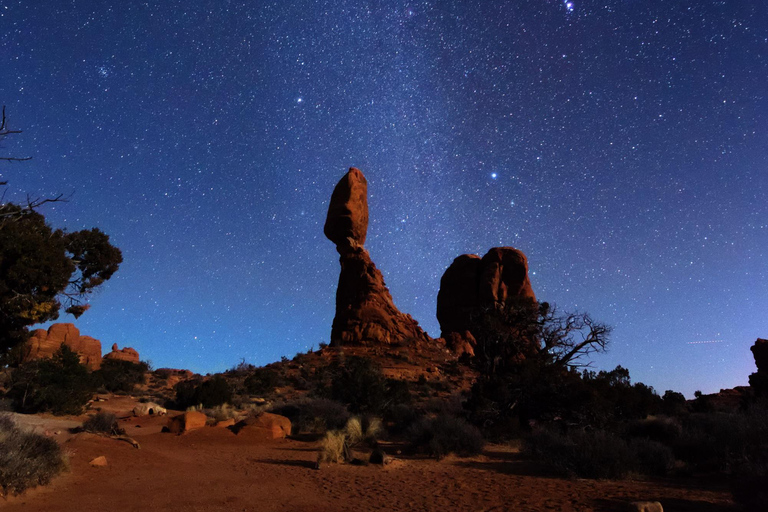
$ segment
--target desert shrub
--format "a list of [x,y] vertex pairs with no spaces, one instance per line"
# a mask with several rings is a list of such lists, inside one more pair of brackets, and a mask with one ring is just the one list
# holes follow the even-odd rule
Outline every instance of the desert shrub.
[[90,417],[83,423],[82,427],[85,431],[95,433],[102,433],[110,435],[122,435],[126,432],[119,427],[115,414],[106,412],[98,412],[98,413]]
[[316,399],[303,399],[273,406],[271,412],[288,417],[292,423],[292,434],[298,434],[302,433],[323,434],[329,430],[338,430],[343,428],[351,415],[342,404],[328,399],[318,398]]
[[631,437],[647,439],[665,444],[671,446],[679,439],[682,434],[682,425],[676,420],[672,418],[662,417],[655,417],[642,420],[636,420],[627,424],[627,434]]
[[33,361],[20,366],[13,371],[12,376],[13,383],[8,393],[16,411],[25,413],[50,412],[58,415],[67,414],[80,414],[84,406],[92,397],[96,389],[93,380],[86,367],[80,363],[79,356],[63,343],[52,358]]
[[244,381],[244,387],[248,393],[256,395],[266,394],[272,392],[280,383],[280,376],[276,371],[270,368],[255,368]]
[[148,363],[144,362],[137,363],[133,363],[129,361],[110,359],[104,359],[99,370],[92,372],[98,386],[103,388],[110,392],[118,392],[131,393],[134,389],[136,385],[142,385],[145,381],[145,375],[149,368]]
[[388,407],[384,412],[384,418],[389,434],[398,435],[403,433],[420,418],[420,413],[409,404],[399,403]]
[[572,477],[618,479],[626,477],[629,473],[637,470],[640,464],[635,451],[619,436],[603,431],[595,431],[587,432],[579,430],[565,434],[547,430],[538,430],[528,438],[525,446],[526,452],[542,461],[557,473],[563,476]]
[[675,462],[675,458],[671,448],[659,442],[646,439],[634,439],[629,442],[630,450],[635,453],[638,464],[637,469],[641,474],[656,476],[665,476],[673,469]]
[[321,463],[325,462],[332,463],[342,462],[349,459],[349,449],[345,432],[337,430],[332,430],[326,432],[322,440],[320,450],[318,457],[318,462]]
[[350,357],[341,363],[332,365],[330,391],[331,398],[346,404],[350,411],[357,413],[364,412],[378,412],[384,407],[386,399],[386,381],[379,366],[370,359],[362,357]]
[[201,405],[206,408],[210,408],[227,403],[232,402],[233,396],[233,391],[226,379],[220,375],[217,375],[205,381],[194,380],[182,381],[175,386],[176,396],[176,403],[178,407],[185,408],[197,405]]
[[430,455],[439,459],[451,453],[461,456],[471,456],[481,453],[484,445],[484,440],[479,430],[461,418],[447,415],[440,415],[433,418],[423,418],[410,427],[406,435],[410,442],[412,448],[418,450],[426,450]]
[[35,486],[47,484],[52,478],[67,467],[67,460],[58,444],[53,440],[36,433],[26,432],[19,429],[8,415],[0,415],[0,491],[0,496],[15,495]]
[[214,419],[216,422],[223,421],[230,419],[238,419],[240,415],[239,414],[237,409],[230,405],[225,403],[206,410],[204,411],[207,416]]

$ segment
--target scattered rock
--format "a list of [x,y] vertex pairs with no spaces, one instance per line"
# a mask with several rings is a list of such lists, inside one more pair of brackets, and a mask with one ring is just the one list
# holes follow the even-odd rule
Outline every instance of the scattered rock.
[[139,403],[132,411],[134,416],[167,415],[167,410],[161,406],[153,402]]
[[236,422],[234,418],[230,418],[228,419],[219,421],[214,425],[217,427],[221,427],[223,428],[230,427],[234,426]]
[[169,418],[167,426],[170,433],[180,434],[205,427],[207,422],[207,416],[203,413],[195,411],[189,411]]
[[374,464],[387,465],[391,462],[391,458],[385,452],[379,448],[375,448],[372,452],[369,459],[369,463]]
[[490,249],[486,255],[481,258],[476,255],[465,254],[456,258],[442,276],[437,301],[437,316],[446,345],[458,354],[467,353],[473,355],[476,342],[471,332],[473,316],[484,308],[502,308],[514,302],[525,301],[537,302],[528,275],[528,265],[526,256],[520,251],[511,247],[498,247]]
[[330,346],[366,345],[428,342],[432,340],[411,316],[400,312],[395,305],[381,273],[376,267],[363,245],[366,239],[368,220],[367,183],[361,171],[352,167],[336,186],[332,195],[324,230],[327,237],[335,244],[340,256],[341,271],[336,296],[336,312],[332,328]]
[[292,426],[290,421],[287,417],[265,412],[256,416],[247,418],[234,424],[231,428],[238,436],[242,435],[249,438],[264,440],[280,439],[290,435]]
[[100,456],[95,458],[89,462],[90,465],[96,467],[104,467],[108,465],[107,460],[105,456]]
[[637,501],[629,504],[628,509],[627,507],[628,512],[663,512],[662,505],[657,501]]
[[40,329],[34,330],[23,347],[22,361],[26,362],[38,359],[51,358],[63,343],[80,356],[80,362],[92,370],[99,370],[102,361],[100,341],[89,336],[81,336],[79,330],[72,323],[57,323],[50,326],[48,330]]
[[104,355],[104,359],[121,360],[130,362],[136,364],[140,362],[139,354],[136,350],[130,347],[126,347],[118,350],[118,346],[116,343],[112,345],[112,351]]

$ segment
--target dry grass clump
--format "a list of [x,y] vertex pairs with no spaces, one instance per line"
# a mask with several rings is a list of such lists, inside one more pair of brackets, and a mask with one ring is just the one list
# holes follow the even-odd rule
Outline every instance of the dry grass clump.
[[24,432],[17,427],[9,415],[0,415],[0,496],[17,495],[34,486],[47,484],[53,477],[68,467],[67,460],[58,444],[53,440],[36,433]]
[[351,448],[364,442],[371,444],[375,443],[378,436],[383,430],[382,424],[380,419],[375,417],[361,417],[350,417],[343,429],[327,431],[322,440],[320,450],[318,457],[318,463],[332,462],[335,463],[348,461],[352,460],[351,452]]

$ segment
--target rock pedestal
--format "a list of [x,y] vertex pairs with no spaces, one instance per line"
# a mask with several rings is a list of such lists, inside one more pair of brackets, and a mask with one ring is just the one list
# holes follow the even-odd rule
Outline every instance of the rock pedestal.
[[380,272],[363,246],[366,238],[368,224],[367,181],[358,169],[352,168],[339,182],[333,192],[324,229],[325,235],[335,244],[340,256],[341,271],[336,296],[336,311],[331,334],[330,346],[393,344],[409,344],[432,340],[412,317],[398,310]]
[[50,326],[48,330],[40,329],[33,331],[24,346],[23,362],[52,357],[59,348],[63,344],[79,355],[81,363],[91,370],[100,369],[102,358],[101,354],[102,350],[100,341],[88,336],[81,336],[79,330],[72,323],[57,323]]

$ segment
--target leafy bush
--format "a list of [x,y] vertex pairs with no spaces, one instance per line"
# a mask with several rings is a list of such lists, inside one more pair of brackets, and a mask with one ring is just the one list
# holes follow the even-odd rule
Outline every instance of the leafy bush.
[[270,368],[255,368],[244,381],[244,386],[248,393],[256,395],[266,394],[272,392],[280,383],[280,376],[276,371]]
[[79,356],[63,343],[52,358],[33,361],[20,366],[13,371],[11,388],[8,393],[17,412],[33,413],[50,411],[57,415],[68,414],[80,414],[84,406],[92,397],[96,389],[93,379],[84,365],[80,364]]
[[407,436],[413,449],[420,450],[427,450],[430,455],[439,459],[451,453],[461,456],[472,456],[481,453],[484,446],[484,441],[482,435],[478,429],[461,418],[447,415],[440,415],[433,418],[423,418],[408,429]]
[[385,404],[386,396],[386,381],[379,366],[368,358],[360,357],[349,357],[342,363],[333,365],[331,372],[331,398],[346,404],[351,411],[356,413],[363,412],[379,412]]
[[682,425],[676,420],[672,418],[662,417],[655,417],[642,420],[637,420],[628,424],[627,428],[627,432],[629,436],[637,438],[643,438],[658,442],[671,446],[682,436]]
[[93,376],[96,380],[99,387],[103,387],[108,391],[113,393],[118,392],[131,393],[137,385],[145,383],[145,374],[149,370],[149,366],[147,362],[133,363],[129,361],[110,359],[104,359],[99,370],[93,372]]
[[115,414],[106,412],[98,412],[98,413],[90,417],[83,423],[82,427],[85,431],[95,433],[103,433],[109,435],[121,435],[125,434],[125,430],[119,427]]
[[175,386],[177,407],[184,408],[200,405],[206,408],[209,408],[231,402],[233,397],[233,392],[227,380],[220,375],[216,375],[210,379],[205,381],[188,380],[180,382]]
[[19,494],[32,487],[46,484],[56,475],[67,468],[67,460],[58,444],[53,440],[36,433],[24,432],[17,427],[8,415],[0,415],[0,491],[0,496],[5,496]]
[[293,434],[305,433],[322,434],[329,430],[343,429],[350,415],[346,408],[341,404],[332,400],[320,398],[321,399],[302,399],[274,406],[270,412],[288,417],[291,421]]

